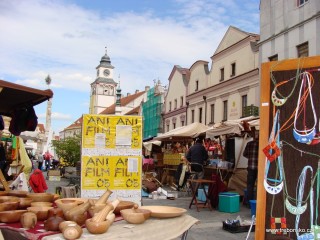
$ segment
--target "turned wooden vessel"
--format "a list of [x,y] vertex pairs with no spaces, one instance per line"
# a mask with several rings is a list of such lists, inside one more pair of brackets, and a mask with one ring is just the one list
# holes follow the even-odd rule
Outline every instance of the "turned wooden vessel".
[[109,204],[107,204],[102,210],[94,215],[91,219],[92,222],[100,222],[105,221],[107,216],[109,213],[110,212],[114,210],[114,209],[113,205]]
[[107,232],[111,224],[112,223],[108,220],[106,220],[98,222],[92,221],[92,219],[87,219],[85,223],[87,229],[90,233],[95,234],[101,234]]
[[24,229],[25,228],[27,229],[34,228],[37,222],[37,217],[35,213],[31,212],[26,212],[21,215],[20,222]]
[[75,224],[70,224],[65,228],[64,228],[62,233],[65,239],[70,240],[78,239],[82,235],[83,231],[81,227],[79,225]]
[[63,218],[56,215],[55,215],[50,217],[45,221],[44,222],[44,226],[45,230],[50,231],[59,231],[59,224],[65,220]]
[[95,203],[96,204],[103,204],[107,203],[108,198],[109,198],[112,193],[112,190],[111,192],[108,188],[105,193],[101,196],[100,197]]

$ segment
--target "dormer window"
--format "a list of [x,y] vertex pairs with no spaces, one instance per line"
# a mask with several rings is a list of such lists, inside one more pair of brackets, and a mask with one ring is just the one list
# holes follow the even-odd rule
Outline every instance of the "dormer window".
[[199,81],[197,79],[195,83],[196,83],[195,91],[198,91],[199,89]]

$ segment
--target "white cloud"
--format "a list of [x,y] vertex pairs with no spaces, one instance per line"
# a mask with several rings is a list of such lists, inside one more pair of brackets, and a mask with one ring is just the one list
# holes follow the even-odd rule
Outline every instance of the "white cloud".
[[[62,113],[56,112],[52,112],[51,119],[54,120],[72,120],[72,116],[69,114]],[[41,113],[37,115],[39,119],[45,120],[46,118],[46,113]]]
[[[74,5],[62,4],[62,1],[15,1],[0,2],[0,18],[2,35],[7,37],[0,40],[2,47],[0,51],[2,58],[0,72],[17,76],[20,81],[30,85],[41,84],[43,80],[49,73],[53,80],[52,87],[74,89],[89,91],[89,84],[95,79],[95,68],[103,54],[104,46],[108,45],[108,51],[116,72],[124,76],[122,85],[123,89],[128,91],[137,84],[132,84],[138,80],[145,85],[150,85],[153,79],[158,77],[166,82],[172,68],[176,64],[189,68],[197,60],[208,60],[220,41],[228,26],[223,21],[224,15],[231,14],[228,10],[240,8],[234,1],[178,1],[179,12],[174,19],[172,16],[161,18],[157,17],[150,11],[142,15],[138,15],[131,11],[104,16],[97,12],[87,10]],[[153,76],[143,74],[152,72]],[[237,23],[246,24],[246,20]],[[17,67],[18,62],[24,63]]]
[[[78,91],[84,96],[84,92],[89,93],[91,84],[95,79],[96,67],[104,53],[104,46],[108,46],[108,53],[115,68],[115,82],[121,81],[122,94],[133,93],[136,89],[143,90],[146,85],[153,87],[153,79],[159,79],[164,85],[168,84],[168,78],[174,65],[178,65],[188,68],[197,60],[210,61],[210,57],[215,51],[229,25],[233,25],[245,31],[254,32],[259,28],[258,0],[237,1],[233,0],[172,0],[173,9],[166,9],[160,12],[155,9],[150,9],[142,13],[129,9],[124,12],[109,11],[106,13],[67,3],[67,1],[35,0],[22,1],[16,0],[1,0],[0,5],[0,27],[1,35],[6,37],[0,38],[0,75],[2,79],[16,82],[20,84],[42,89],[48,88],[44,80],[49,73],[52,80],[50,87],[54,90],[67,89],[71,91]],[[73,110],[78,108],[80,113],[87,112],[89,103],[81,104],[85,101],[74,102],[74,109],[69,109],[64,113],[53,113],[53,119],[70,119]],[[76,99],[65,96],[67,101],[77,101]],[[74,113],[72,121],[78,116]]]

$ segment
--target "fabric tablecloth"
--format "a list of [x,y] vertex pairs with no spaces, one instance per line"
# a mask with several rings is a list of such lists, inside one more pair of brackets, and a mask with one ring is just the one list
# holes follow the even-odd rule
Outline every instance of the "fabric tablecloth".
[[[171,218],[150,218],[142,224],[130,224],[123,220],[123,221],[114,222],[110,227],[106,233],[102,234],[92,234],[88,232],[86,228],[83,229],[83,235],[78,239],[88,239],[92,240],[97,239],[120,240],[130,240],[134,239],[145,240],[167,240],[176,238],[180,236],[200,220],[186,214],[180,215],[182,216]],[[65,238],[60,234],[53,234],[55,235],[46,236],[41,239],[45,240],[62,240]]]

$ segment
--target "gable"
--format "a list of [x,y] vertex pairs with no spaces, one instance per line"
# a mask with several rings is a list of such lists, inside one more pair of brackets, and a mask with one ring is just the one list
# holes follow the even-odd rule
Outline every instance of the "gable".
[[250,36],[250,34],[232,26],[230,26],[224,36],[214,54],[214,55],[228,48],[236,43],[249,36]]

